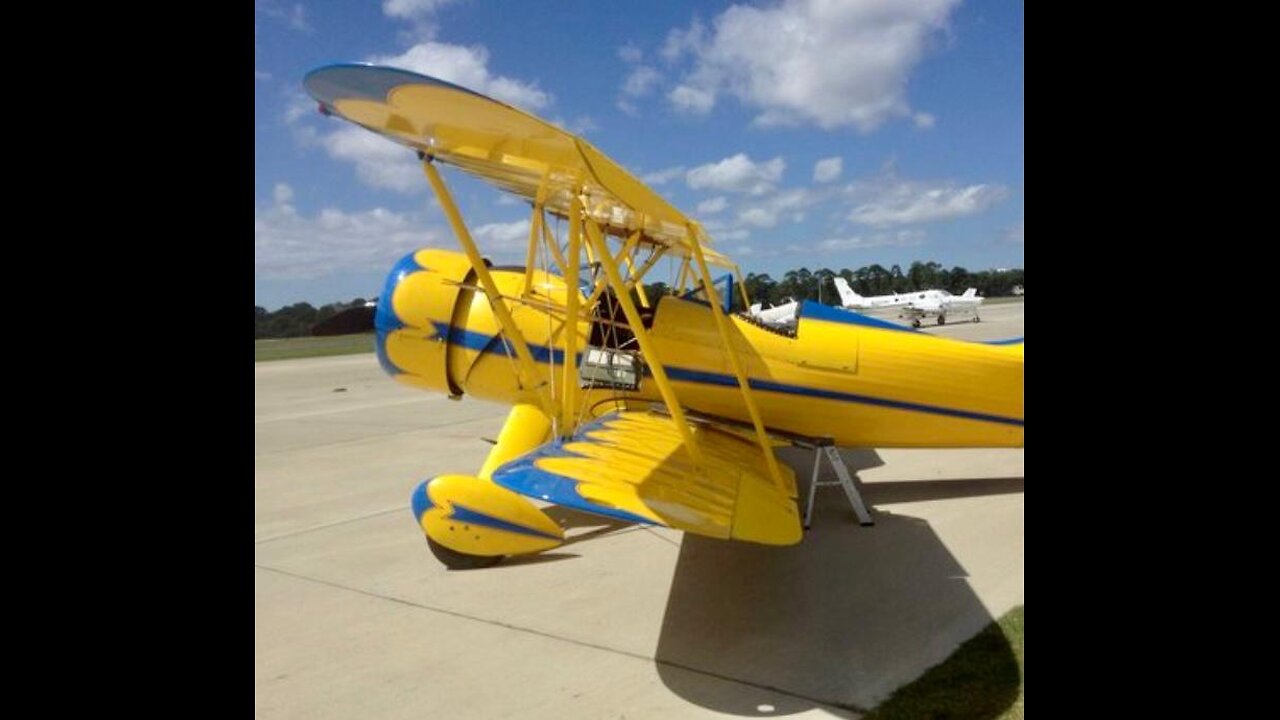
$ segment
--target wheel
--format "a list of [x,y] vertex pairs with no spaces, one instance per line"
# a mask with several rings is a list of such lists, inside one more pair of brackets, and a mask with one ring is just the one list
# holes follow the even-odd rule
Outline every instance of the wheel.
[[946,320],[944,315],[939,315],[937,321],[937,325],[942,326],[940,325],[945,325]]
[[426,537],[429,548],[433,555],[442,563],[451,570],[477,569],[490,567],[499,563],[505,556],[480,556],[457,552],[434,541],[430,537]]
[[919,328],[921,327],[921,323],[919,319],[914,319],[912,322],[912,327],[915,328]]
[[977,323],[981,322],[981,318],[975,315],[973,322]]

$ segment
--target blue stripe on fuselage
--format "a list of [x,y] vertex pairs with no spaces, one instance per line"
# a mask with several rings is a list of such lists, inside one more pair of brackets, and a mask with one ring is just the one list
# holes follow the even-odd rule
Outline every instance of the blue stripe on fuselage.
[[[432,322],[433,326],[438,334],[447,337],[449,343],[456,344],[472,351],[500,353],[514,357],[514,350],[508,350],[507,343],[503,343],[497,335],[492,336],[455,327],[443,322]],[[564,364],[564,351],[530,343],[529,348],[535,362],[546,362],[550,356],[554,364]]]
[[[756,390],[811,397],[847,402],[853,402],[910,411],[921,412],[965,419],[992,422],[1023,427],[1024,420],[944,407],[913,403],[870,396],[782,383],[752,378],[749,386]],[[493,336],[452,327],[444,323],[434,323],[437,332],[471,350],[508,353],[505,344],[500,342],[494,347],[502,350],[489,349]],[[665,369],[673,380],[723,386],[738,386],[736,376],[707,372],[667,365]],[[555,364],[563,364],[564,356],[563,351],[530,343],[530,350],[536,361],[544,362],[553,351]]]
[[[915,411],[981,421],[1023,426],[1023,420],[950,408],[913,403],[857,394],[779,383],[771,381],[749,378],[749,385],[754,390],[812,397],[816,398],[859,403],[904,410]],[[716,373],[711,373],[668,366],[665,371],[672,380],[733,387],[738,387],[737,377]]]

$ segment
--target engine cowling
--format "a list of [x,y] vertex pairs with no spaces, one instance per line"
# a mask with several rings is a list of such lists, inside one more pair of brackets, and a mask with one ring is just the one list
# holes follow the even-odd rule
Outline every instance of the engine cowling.
[[376,346],[378,359],[384,370],[398,381],[416,387],[457,397],[463,392],[450,378],[448,370],[448,331],[461,289],[471,270],[465,258],[454,253],[432,249],[424,249],[406,256],[394,265],[386,281],[375,316]]
[[[553,308],[564,306],[566,292],[563,278],[535,269],[528,301],[509,302],[509,309],[536,360],[538,377],[531,387],[522,387],[515,371],[513,351],[484,293],[478,291],[475,273],[464,254],[436,249],[423,249],[403,258],[392,268],[379,301],[375,321],[377,355],[385,371],[404,384],[458,398],[464,393],[489,400],[507,403],[537,402],[536,388],[549,382],[551,366],[563,363],[562,315],[557,318]],[[500,293],[507,298],[524,298],[525,269],[521,268],[493,268],[489,271]],[[589,338],[589,323],[578,322],[579,348]]]

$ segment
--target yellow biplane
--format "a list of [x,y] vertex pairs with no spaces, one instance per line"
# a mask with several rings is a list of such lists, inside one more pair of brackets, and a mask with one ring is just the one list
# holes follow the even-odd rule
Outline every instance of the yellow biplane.
[[[796,442],[868,447],[1021,447],[1023,443],[1023,342],[986,344],[936,337],[814,302],[804,302],[793,330],[773,329],[732,310],[736,291],[744,308],[750,304],[737,266],[713,248],[701,227],[586,141],[509,105],[448,82],[397,69],[364,65],[337,65],[310,72],[304,85],[322,109],[415,150],[463,252],[421,249],[394,265],[375,310],[376,353],[384,369],[400,382],[457,399],[466,394],[513,407],[490,455],[475,475],[443,475],[421,483],[412,494],[412,510],[434,554],[450,568],[485,567],[508,555],[541,552],[563,543],[563,530],[528,497],[629,522],[661,525],[711,537],[787,546],[803,538],[795,473],[775,458],[775,446]],[[474,242],[437,165],[448,164],[529,201],[532,210],[525,265],[494,268]],[[670,295],[648,298],[641,280],[663,258],[680,270]],[[564,221],[568,237],[557,237],[547,217]],[[710,268],[731,271],[722,291]]]

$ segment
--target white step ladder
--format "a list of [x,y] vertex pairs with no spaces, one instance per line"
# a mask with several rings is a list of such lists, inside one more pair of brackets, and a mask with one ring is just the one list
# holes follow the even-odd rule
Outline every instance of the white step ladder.
[[[811,519],[817,487],[837,485],[842,486],[857,517],[861,526],[873,526],[874,522],[843,459],[830,438],[817,438],[803,441],[792,437],[792,442],[799,447],[813,448],[815,452],[814,463],[803,526],[806,530],[811,527]],[[837,476],[837,480],[818,481],[821,462],[824,455]]]

